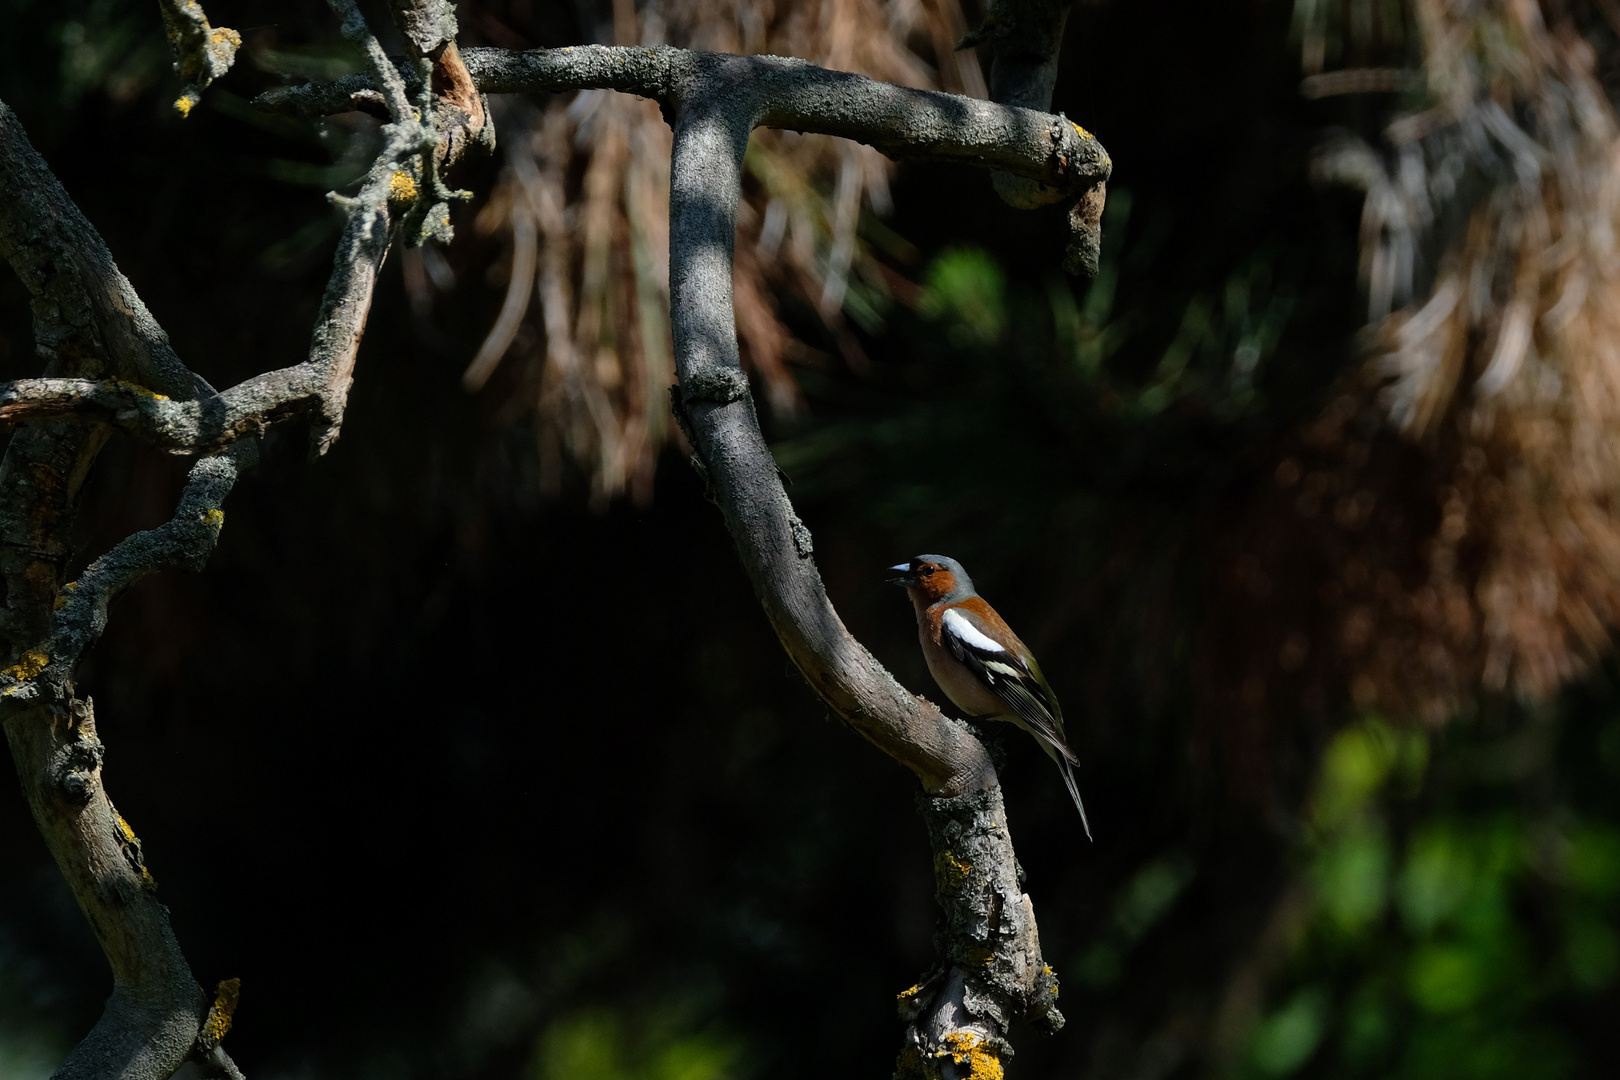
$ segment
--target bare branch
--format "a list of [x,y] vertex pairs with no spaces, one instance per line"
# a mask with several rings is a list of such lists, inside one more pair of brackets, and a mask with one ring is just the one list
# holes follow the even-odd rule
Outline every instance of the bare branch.
[[[665,47],[646,48],[593,45],[519,52],[473,48],[462,53],[474,81],[483,93],[560,92],[596,88],[637,94],[672,108],[688,95],[715,85],[746,85],[760,125],[834,135],[866,143],[893,158],[961,162],[1009,172],[1066,193],[1078,193],[1109,174],[1112,162],[1098,141],[1061,117],[939,92],[907,89],[789,58],[705,53]],[[261,94],[253,103],[270,111],[314,115],[353,108],[354,95],[372,85],[351,77],[340,82],[284,88]]]
[[[42,673],[55,676],[64,684],[69,682],[78,659],[100,636],[105,627],[108,606],[120,594],[145,577],[162,570],[200,571],[213,551],[224,522],[223,503],[242,470],[257,461],[257,442],[243,439],[216,455],[199,459],[193,467],[173,517],[162,526],[128,536],[88,566],[79,579],[61,586],[50,636],[33,654],[48,659]],[[32,680],[19,680],[15,686],[6,686],[0,694],[26,701],[40,684]],[[0,672],[0,686],[11,674]]]

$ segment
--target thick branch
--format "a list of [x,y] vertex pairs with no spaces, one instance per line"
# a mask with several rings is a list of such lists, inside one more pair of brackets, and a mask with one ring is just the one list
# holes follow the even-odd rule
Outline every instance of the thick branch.
[[[1065,192],[1077,193],[1109,174],[1112,162],[1097,140],[1058,116],[943,93],[908,89],[789,58],[706,53],[670,48],[588,46],[515,52],[493,49],[467,49],[462,55],[474,81],[483,93],[564,92],[585,89],[609,89],[651,98],[670,108],[714,85],[746,86],[760,125],[840,136],[866,143],[895,158],[969,163],[1012,173]],[[376,87],[372,81],[353,76],[334,82],[277,89],[258,96],[254,104],[271,111],[316,115],[355,109],[356,96]]]
[[[872,136],[871,114],[884,115],[884,96],[875,92],[872,113],[841,93],[854,84],[798,62],[759,58],[717,58],[699,74],[674,80],[674,145],[671,172],[671,313],[679,386],[675,406],[765,611],[791,659],[821,697],[867,739],[917,774],[946,827],[927,814],[938,865],[962,866],[955,888],[940,887],[951,922],[941,943],[941,968],[915,996],[903,1067],[914,1060],[923,1075],[965,1076],[1008,1053],[1007,1024],[1030,1012],[1056,1025],[1055,982],[1041,959],[1031,906],[1016,887],[1016,869],[993,764],[971,730],[905,690],[845,628],[827,596],[812,557],[812,538],[787,498],[760,429],[738,353],[732,288],[733,254],[742,160],[751,129],[764,118],[808,118],[846,134],[852,128]],[[1018,112],[989,112],[1015,121],[1003,131],[1019,137]],[[970,111],[947,97],[958,119]]]
[[1027,1019],[1050,1033],[1062,1028],[1064,1019],[1057,1008],[1058,987],[1055,975],[1042,958],[1032,903],[1020,886],[1000,787],[952,798],[917,798],[934,854],[936,898],[945,914],[934,943],[940,965],[899,997],[901,1017],[910,1023],[896,1073],[905,1080],[950,1074],[977,1076],[971,1067],[972,1055],[1009,1056],[1004,1034],[1015,1019]]
[[845,628],[828,599],[811,555],[811,535],[792,509],[760,430],[740,363],[733,316],[732,259],[741,162],[752,121],[745,100],[731,99],[739,108],[698,107],[684,110],[675,127],[671,198],[671,314],[683,417],[749,576],[789,656],[819,695],[869,740],[916,773],[931,793],[956,794],[995,784],[994,768],[972,734],[905,690]]
[[152,1080],[169,1077],[190,1054],[209,1005],[179,949],[135,834],[114,808],[101,782],[103,747],[97,735],[91,702],[52,692],[4,708],[4,728],[27,800],[44,838],[113,969],[114,989],[97,1024],[53,1076],[53,1080]]

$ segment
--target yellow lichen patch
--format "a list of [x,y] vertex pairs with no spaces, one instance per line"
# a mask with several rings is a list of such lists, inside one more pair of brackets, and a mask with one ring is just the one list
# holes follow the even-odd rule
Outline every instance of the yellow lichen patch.
[[971,1032],[961,1031],[948,1033],[944,1038],[946,1049],[940,1052],[940,1056],[949,1055],[958,1066],[965,1063],[969,1066],[968,1077],[972,1080],[1003,1080],[1004,1069],[994,1049],[977,1035]]
[[[158,401],[169,400],[167,396],[135,383],[119,379],[111,380],[115,386],[129,391],[140,397]],[[191,105],[187,105],[183,112],[189,111]],[[175,107],[180,108],[178,101]]]
[[3,673],[20,682],[26,682],[38,676],[48,665],[50,660],[47,655],[37,651],[30,650],[23,653],[18,663],[5,669]]
[[116,823],[123,838],[126,843],[137,844],[138,840],[131,827],[126,820],[114,810]]
[[920,984],[915,984],[897,995],[897,1001],[904,1001],[915,996],[919,993],[921,988]]
[[1071,120],[1071,125],[1082,140],[1091,140],[1095,137],[1079,125]]
[[204,1032],[207,1037],[217,1044],[231,1028],[234,1011],[239,1001],[240,979],[231,978],[219,982],[216,989],[216,996],[204,1025]]
[[391,201],[409,202],[415,200],[418,192],[414,178],[407,172],[401,170],[393,173],[390,179],[389,196]]
[[190,93],[182,95],[174,102],[173,108],[184,118],[188,117],[195,103]]
[[961,860],[948,850],[937,853],[934,862],[936,881],[941,892],[948,894],[959,892],[972,869],[971,864]]
[[202,519],[204,523],[217,529],[222,527],[225,517],[222,510],[215,508],[211,508],[202,513]]

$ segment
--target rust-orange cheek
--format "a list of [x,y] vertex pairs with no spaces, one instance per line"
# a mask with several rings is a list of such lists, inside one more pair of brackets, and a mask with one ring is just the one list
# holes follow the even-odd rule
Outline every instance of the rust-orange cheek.
[[955,588],[954,576],[951,572],[941,569],[930,575],[918,577],[917,589],[931,602],[939,600],[953,592]]

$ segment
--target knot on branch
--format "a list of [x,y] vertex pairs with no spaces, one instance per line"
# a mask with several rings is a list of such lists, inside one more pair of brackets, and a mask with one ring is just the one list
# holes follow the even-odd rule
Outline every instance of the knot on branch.
[[96,733],[89,701],[75,698],[68,702],[67,728],[72,737],[59,743],[53,751],[49,767],[49,776],[54,787],[74,806],[84,806],[91,799],[94,785],[105,755],[105,750]]
[[907,1052],[925,1061],[948,1056],[961,1065],[962,1037],[972,1035],[978,1053],[1011,1054],[1003,1036],[1014,1019],[1025,1019],[1052,1033],[1065,1022],[1057,1007],[1058,981],[1042,957],[1032,903],[1021,887],[999,786],[950,798],[931,798],[919,792],[918,803],[934,854],[936,895],[943,917],[934,942],[941,965],[900,998],[901,1016],[910,1022]]
[[697,402],[707,402],[720,407],[747,398],[750,392],[747,377],[741,369],[727,366],[701,367],[687,375],[680,387],[681,400],[687,405]]

